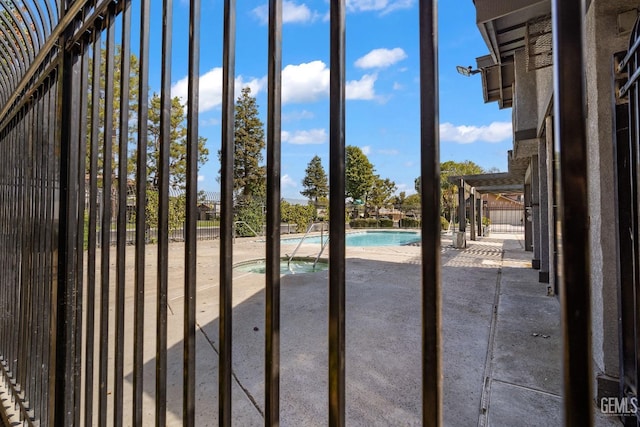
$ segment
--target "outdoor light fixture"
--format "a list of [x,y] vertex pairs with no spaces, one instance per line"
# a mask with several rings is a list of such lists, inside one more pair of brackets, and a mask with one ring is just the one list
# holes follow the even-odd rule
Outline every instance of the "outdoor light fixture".
[[471,75],[476,74],[481,72],[481,70],[477,69],[472,69],[472,66],[465,67],[461,66],[456,66],[458,73],[468,77]]

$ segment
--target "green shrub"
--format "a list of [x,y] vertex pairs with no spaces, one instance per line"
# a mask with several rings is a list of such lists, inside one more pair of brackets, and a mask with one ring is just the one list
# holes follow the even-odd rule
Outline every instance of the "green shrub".
[[[168,220],[169,232],[171,232],[182,229],[184,226],[186,218],[186,194],[182,194],[178,196],[169,196],[168,203]],[[158,220],[159,194],[157,190],[153,189],[147,189],[145,209],[146,225],[149,229],[158,227]],[[130,221],[135,222],[135,214],[133,214]]]
[[483,216],[482,220],[482,224],[485,226],[489,226],[491,223],[491,222],[490,218],[489,218],[485,216]]
[[394,224],[393,220],[391,219],[384,218],[379,220],[379,227],[384,228],[392,228]]
[[359,219],[354,219],[349,222],[350,227],[353,228],[365,228],[367,227],[366,222],[366,220],[362,218],[357,218]]
[[391,228],[394,226],[394,222],[392,219],[384,218],[380,219],[372,218],[357,218],[359,219],[354,219],[349,222],[350,228]]
[[443,216],[441,216],[441,229],[443,230],[447,230],[449,227],[449,221]]
[[421,221],[413,218],[402,218],[400,221],[400,227],[405,228],[419,228],[421,225]]
[[248,237],[255,236],[254,232],[260,234],[262,231],[262,227],[264,222],[263,207],[261,202],[256,199],[250,199],[248,200],[243,200],[236,205],[235,221],[243,221],[244,223],[236,224],[236,235],[240,237]]
[[357,218],[359,219],[354,219],[349,222],[349,225],[353,228],[377,228],[378,226],[378,222],[379,221],[374,218]]
[[292,223],[296,224],[296,232],[305,232],[315,216],[315,207],[312,205],[293,205],[283,200],[281,203],[281,222]]

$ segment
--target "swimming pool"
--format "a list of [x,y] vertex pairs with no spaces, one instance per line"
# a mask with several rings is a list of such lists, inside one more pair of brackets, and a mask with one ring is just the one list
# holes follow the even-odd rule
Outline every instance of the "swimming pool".
[[[346,246],[357,246],[361,247],[376,246],[400,246],[409,244],[419,242],[421,238],[419,233],[414,231],[361,231],[359,232],[350,232],[346,234]],[[304,239],[304,244],[321,244],[321,236],[313,236]],[[301,238],[285,238],[281,240],[281,244],[298,244]],[[323,241],[326,241],[328,234],[323,235]]]

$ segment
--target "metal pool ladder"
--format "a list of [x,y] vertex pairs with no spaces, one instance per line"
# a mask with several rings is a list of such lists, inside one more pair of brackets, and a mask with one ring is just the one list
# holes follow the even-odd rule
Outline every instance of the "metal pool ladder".
[[[305,233],[292,253],[288,258],[287,265],[289,268],[290,263],[299,249],[305,239],[317,223],[311,223]],[[314,262],[313,267],[315,268],[319,258],[321,255],[329,239],[324,243],[323,240],[324,222],[320,222],[321,226],[321,249],[319,253]]]
[[236,235],[236,226],[239,224],[243,224],[257,237],[260,235],[245,221],[235,221],[233,224],[233,239],[235,243]]
[[322,237],[321,238],[321,244],[322,244],[321,249],[313,263],[313,269],[315,269],[317,263],[323,252],[329,241],[329,236],[328,236],[325,242],[322,243]]

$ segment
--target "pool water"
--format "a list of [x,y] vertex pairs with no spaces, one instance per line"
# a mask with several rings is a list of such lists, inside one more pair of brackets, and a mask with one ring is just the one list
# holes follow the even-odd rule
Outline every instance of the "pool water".
[[[347,233],[345,239],[346,246],[357,246],[361,247],[376,246],[400,246],[409,244],[419,242],[421,238],[419,232],[407,231],[363,231],[359,232],[353,232]],[[321,236],[315,236],[303,239],[305,244],[321,244]],[[298,244],[301,238],[289,239],[281,239],[281,244]],[[326,233],[323,237],[323,243],[329,238]]]
[[[326,260],[319,259],[314,267],[314,259],[308,258],[294,258],[289,263],[288,258],[282,258],[280,262],[280,274],[282,275],[306,273],[324,271],[328,269],[328,265]],[[266,274],[266,264],[265,259],[258,259],[240,263],[234,266],[234,270],[242,272],[262,274]]]

